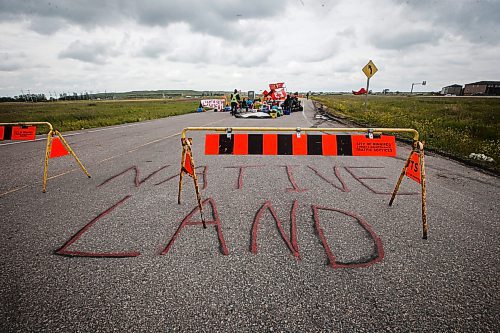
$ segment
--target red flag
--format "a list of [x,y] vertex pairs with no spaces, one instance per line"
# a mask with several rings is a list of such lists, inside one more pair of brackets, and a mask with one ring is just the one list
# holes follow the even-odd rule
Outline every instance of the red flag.
[[52,146],[49,158],[55,158],[63,156],[70,154],[69,153],[61,142],[59,138],[58,137],[54,137],[52,141]]
[[185,157],[185,159],[183,167],[183,171],[187,173],[191,176],[193,177],[194,175],[194,171],[192,167],[192,163],[191,154],[189,151],[187,151]]
[[356,91],[352,91],[353,94],[356,95],[362,95],[367,93],[366,89],[362,88],[360,90]]

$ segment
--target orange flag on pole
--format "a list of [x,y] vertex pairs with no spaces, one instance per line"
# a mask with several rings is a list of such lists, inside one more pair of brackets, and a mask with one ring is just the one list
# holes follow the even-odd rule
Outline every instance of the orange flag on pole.
[[55,158],[63,156],[70,154],[69,153],[61,142],[59,138],[58,137],[54,137],[52,141],[52,145],[50,155],[49,157],[51,158]]
[[421,170],[419,154],[416,152],[412,152],[408,167],[407,166],[406,172],[406,176],[410,178],[420,184],[421,184]]
[[186,151],[186,153],[183,167],[183,171],[187,173],[192,177],[194,176],[194,171],[192,167],[191,151]]

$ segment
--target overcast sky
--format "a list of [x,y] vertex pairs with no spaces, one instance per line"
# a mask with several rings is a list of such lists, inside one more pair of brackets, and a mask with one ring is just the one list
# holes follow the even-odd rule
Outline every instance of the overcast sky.
[[20,95],[21,88],[35,93],[90,92],[173,89],[230,90],[234,89],[262,91],[272,82],[285,82],[289,91],[351,91],[366,86],[366,78],[361,69],[371,59],[380,71],[370,80],[370,88],[377,92],[383,89],[409,91],[413,82],[427,81],[427,87],[416,86],[416,91],[437,91],[449,84],[463,84],[481,80],[500,80],[500,0],[419,0],[411,1],[389,0],[254,0],[250,1],[224,0],[211,1],[207,0],[0,0],[0,96]]

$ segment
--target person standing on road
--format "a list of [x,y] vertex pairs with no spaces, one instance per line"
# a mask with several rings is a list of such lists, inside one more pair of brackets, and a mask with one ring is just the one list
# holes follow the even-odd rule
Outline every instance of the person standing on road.
[[246,98],[243,98],[241,103],[241,107],[240,107],[241,109],[245,108],[245,111],[248,112],[248,107],[247,103]]
[[309,92],[307,92],[306,94],[306,98],[308,101],[309,97]]
[[230,97],[231,105],[231,115],[236,115],[238,107],[240,100],[240,95],[238,94],[237,89],[234,89],[234,91],[231,95]]
[[283,104],[284,114],[288,114],[287,115],[291,113],[292,100],[289,94],[287,94],[287,96]]

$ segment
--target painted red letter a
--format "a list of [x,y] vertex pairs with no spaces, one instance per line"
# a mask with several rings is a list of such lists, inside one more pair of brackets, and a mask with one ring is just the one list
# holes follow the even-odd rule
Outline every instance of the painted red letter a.
[[[216,207],[215,201],[211,197],[203,201],[202,206],[203,206],[207,203],[211,204],[213,215],[213,220],[210,221],[208,220],[205,221],[207,225],[214,224],[217,231],[219,241],[220,245],[221,251],[224,255],[228,255],[229,253],[228,249],[225,242],[222,231],[221,224]],[[198,206],[194,209],[185,217],[165,248],[160,254],[164,255],[168,253],[183,228],[188,225],[200,225],[203,223],[200,221],[191,221],[192,216],[200,210]]]

